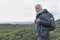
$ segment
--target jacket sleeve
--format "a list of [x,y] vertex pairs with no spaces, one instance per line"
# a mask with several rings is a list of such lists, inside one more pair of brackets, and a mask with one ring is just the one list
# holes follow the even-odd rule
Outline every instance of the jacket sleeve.
[[40,25],[47,26],[45,27],[51,26],[51,21],[55,18],[51,17],[51,18],[46,15],[44,15],[43,18],[42,17],[39,23]]

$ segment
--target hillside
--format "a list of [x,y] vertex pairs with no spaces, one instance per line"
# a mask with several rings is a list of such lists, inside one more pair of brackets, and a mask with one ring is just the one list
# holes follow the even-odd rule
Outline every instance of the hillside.
[[[0,40],[36,40],[37,38],[37,31],[36,33],[35,28],[34,24],[31,23],[27,24],[11,24],[7,23],[9,24],[5,23],[7,24],[0,24]],[[58,28],[60,25],[60,20],[56,20],[55,24],[56,22],[56,26],[57,28],[55,30],[50,32],[50,36],[51,40],[60,40],[60,28]]]
[[60,27],[60,19],[59,19],[57,21],[56,19],[55,25],[56,23],[56,27]]

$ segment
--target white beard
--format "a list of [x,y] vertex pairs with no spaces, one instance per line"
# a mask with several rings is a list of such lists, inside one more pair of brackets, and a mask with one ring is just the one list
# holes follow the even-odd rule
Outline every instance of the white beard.
[[37,12],[38,13],[36,14],[41,13],[42,9],[41,11]]

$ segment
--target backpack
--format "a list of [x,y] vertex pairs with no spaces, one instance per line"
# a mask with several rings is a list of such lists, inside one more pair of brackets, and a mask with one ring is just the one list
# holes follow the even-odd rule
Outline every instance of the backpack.
[[55,26],[55,21],[53,15],[50,13],[48,13],[49,17],[52,19],[51,22],[50,26],[48,28],[49,31],[53,31],[56,27]]

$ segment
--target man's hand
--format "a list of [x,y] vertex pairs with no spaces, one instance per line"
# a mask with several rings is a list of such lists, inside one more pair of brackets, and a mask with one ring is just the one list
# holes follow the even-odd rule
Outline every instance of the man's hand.
[[40,21],[40,19],[38,18],[34,20],[36,21],[34,22],[39,23]]

